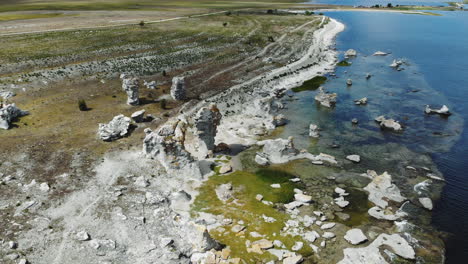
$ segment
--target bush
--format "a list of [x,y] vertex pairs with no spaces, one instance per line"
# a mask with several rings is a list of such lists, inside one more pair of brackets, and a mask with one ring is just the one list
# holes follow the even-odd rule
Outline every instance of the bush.
[[79,101],[78,99],[78,106],[80,111],[87,111],[88,109],[88,108],[84,99],[80,99]]
[[321,16],[325,15],[321,12],[318,14]]
[[167,100],[166,99],[162,99],[160,102],[161,107],[162,109],[166,109],[167,107]]
[[223,25],[225,27],[229,24],[226,22],[224,22]]
[[309,11],[305,11],[305,15],[308,16],[310,16],[314,14],[314,12]]
[[393,7],[391,3],[388,3],[387,6],[387,8],[392,8]]
[[140,21],[139,25],[142,27],[146,24],[145,23],[144,21]]
[[275,42],[274,38],[271,36],[269,36],[268,39],[270,42]]
[[232,13],[233,12],[229,11],[225,13],[227,15],[225,16],[230,16]]
[[166,71],[164,70],[163,69],[162,74],[165,78],[167,75]]

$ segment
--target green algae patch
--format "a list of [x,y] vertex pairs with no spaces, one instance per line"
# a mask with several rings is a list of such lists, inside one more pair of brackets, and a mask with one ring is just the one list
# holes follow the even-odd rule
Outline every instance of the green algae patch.
[[337,66],[344,67],[351,66],[351,63],[346,60],[344,60],[340,61],[338,64],[337,62]]
[[368,196],[366,192],[357,189],[351,188],[345,188],[349,195],[345,198],[351,203],[342,211],[350,216],[350,220],[343,220],[339,218],[334,219],[338,222],[346,225],[351,228],[361,226],[370,223],[371,219],[367,212],[373,205],[368,201]]
[[[286,203],[292,201],[294,196],[294,189],[299,185],[288,180],[297,176],[280,170],[264,169],[260,169],[254,172],[237,171],[227,175],[216,175],[211,177],[198,189],[199,193],[192,206],[192,213],[203,212],[210,213],[216,215],[222,215],[224,218],[233,220],[233,224],[217,228],[210,231],[210,233],[216,240],[230,248],[232,252],[231,256],[241,258],[248,263],[264,262],[277,259],[266,251],[262,254],[247,251],[246,243],[247,239],[253,242],[263,238],[250,237],[249,232],[256,232],[262,235],[270,241],[279,240],[283,242],[287,248],[291,248],[296,241],[303,241],[300,237],[284,236],[280,235],[285,222],[290,219],[289,215],[279,209],[275,203]],[[215,191],[218,186],[227,183],[232,183],[232,198],[225,202],[225,203],[218,199]],[[244,221],[245,230],[237,233],[231,231],[231,228],[239,221]],[[313,250],[305,243],[304,247],[298,252],[304,256],[310,256]],[[256,194],[261,194],[264,201],[272,202],[274,204],[267,205],[256,199]],[[264,216],[274,218],[276,221],[269,223],[265,222]],[[270,187],[274,183],[281,184],[281,188],[277,189]]]
[[291,89],[295,92],[300,92],[310,90],[315,90],[317,89],[328,80],[327,79],[325,76],[317,76],[307,81],[305,81],[301,86]]

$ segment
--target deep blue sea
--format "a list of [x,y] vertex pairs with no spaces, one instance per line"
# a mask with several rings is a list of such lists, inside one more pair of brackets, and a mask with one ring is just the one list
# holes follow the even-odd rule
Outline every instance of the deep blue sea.
[[[313,99],[317,91],[307,91],[295,94],[299,99],[289,103],[286,113],[291,123],[283,129],[282,136],[295,135],[297,146],[306,148],[311,144],[306,131],[310,123],[316,123],[323,129],[323,135],[319,140],[325,149],[327,145],[337,143],[342,145],[339,151],[349,154],[359,154],[367,160],[377,159],[384,152],[391,152],[390,157],[404,162],[405,156],[399,146],[406,148],[415,153],[431,157],[446,180],[440,200],[436,201],[431,223],[440,230],[452,233],[453,237],[446,243],[447,255],[447,263],[467,263],[468,255],[468,43],[468,12],[439,12],[443,16],[433,16],[378,12],[332,11],[325,14],[346,24],[346,30],[338,36],[336,47],[342,59],[344,51],[351,48],[357,50],[359,56],[350,60],[352,66],[336,68],[336,77],[330,76],[324,86],[328,91],[338,93],[338,101],[335,108],[327,109],[317,106]],[[405,127],[404,133],[385,133],[380,130],[373,119],[381,114],[399,120]],[[434,108],[446,104],[454,114],[448,118],[443,118],[436,115],[425,115],[423,111],[426,104],[430,104]],[[406,63],[402,72],[395,70],[388,66],[395,58],[402,58]],[[355,106],[353,100],[368,96],[369,102],[367,106]],[[371,56],[376,50],[392,53],[384,57]],[[352,118],[358,118],[359,126],[353,126],[350,122]],[[352,87],[347,87],[346,82],[348,78],[353,80]],[[378,162],[368,163],[362,166],[377,166]],[[366,81],[365,74],[371,72],[372,78]]]
[[[400,5],[407,5],[430,6],[448,6],[447,1],[439,0],[310,0],[306,3],[315,4],[327,4],[338,5],[361,6],[372,6],[377,4],[385,6],[390,2],[393,6]],[[456,2],[455,0],[452,2]]]

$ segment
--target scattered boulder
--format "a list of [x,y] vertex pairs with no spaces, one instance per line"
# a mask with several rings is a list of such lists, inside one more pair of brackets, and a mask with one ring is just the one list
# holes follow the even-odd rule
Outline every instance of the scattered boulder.
[[273,242],[266,239],[263,239],[256,241],[251,244],[253,245],[257,245],[261,248],[260,249],[266,250],[267,249],[273,248]]
[[273,119],[273,123],[275,127],[283,126],[287,124],[287,120],[285,116],[282,114],[280,114],[276,116]]
[[299,254],[295,256],[292,256],[284,258],[283,263],[284,264],[297,264],[302,262],[303,260],[303,259],[302,255],[299,255]]
[[368,199],[373,203],[379,207],[384,208],[388,206],[388,201],[393,201],[399,203],[401,203],[407,199],[401,195],[399,189],[396,185],[392,183],[391,175],[386,172],[378,176],[375,171],[368,170],[367,175],[373,180],[363,189],[370,193]]
[[314,124],[310,124],[309,129],[309,136],[311,137],[318,138],[319,136],[319,130],[318,126]]
[[312,196],[306,195],[302,193],[296,193],[294,196],[296,201],[304,203],[310,203],[312,200]]
[[423,198],[419,198],[419,201],[423,207],[429,210],[432,210],[433,208],[433,203],[431,199],[427,197],[421,197]]
[[391,221],[395,221],[407,216],[407,214],[400,210],[395,211],[397,212],[393,212],[393,209],[390,207],[384,208],[384,209],[378,206],[374,206],[368,210],[368,214],[373,217],[377,219]]
[[393,119],[386,119],[383,115],[376,118],[375,119],[376,122],[379,123],[380,127],[385,129],[389,129],[395,131],[402,131],[403,129],[401,125],[398,121],[396,121]]
[[144,86],[145,86],[149,89],[156,89],[157,87],[156,81],[152,81],[150,82],[144,81]]
[[358,120],[357,118],[353,118],[351,121],[352,124],[357,125],[359,121]]
[[15,104],[14,103],[10,104],[2,105],[0,102],[0,128],[5,129],[9,129],[11,124],[16,118],[30,114],[29,113],[29,112],[21,110],[22,109],[17,108]]
[[353,154],[355,155],[350,155],[346,156],[346,160],[347,159],[353,162],[358,163],[360,162],[360,156],[358,155]]
[[329,107],[330,107],[336,104],[337,93],[329,93],[324,91],[323,87],[319,87],[319,91],[317,95],[315,96],[315,100],[319,102],[322,106]]
[[334,223],[326,223],[322,225],[321,224],[321,229],[324,230],[330,229],[334,227],[336,224]]
[[185,78],[183,77],[174,77],[172,81],[172,84],[170,92],[171,95],[174,100],[184,100],[186,99],[186,95]]
[[447,116],[451,115],[451,113],[446,105],[444,105],[439,109],[431,109],[429,105],[426,105],[425,109],[425,113],[428,114],[437,114],[445,116]]
[[0,97],[1,97],[5,100],[6,100],[15,96],[16,94],[10,91],[0,91]]
[[356,229],[351,229],[347,231],[345,237],[344,235],[344,239],[353,245],[357,245],[362,243],[368,240],[366,236],[364,234],[361,229],[360,229],[354,228]]
[[385,56],[389,54],[389,53],[384,52],[380,51],[378,51],[374,53],[373,56]]
[[304,242],[297,241],[292,247],[291,249],[294,251],[298,251],[302,249],[304,244],[302,243]]
[[232,184],[230,183],[225,183],[227,184],[222,184],[217,187],[215,191],[218,198],[220,200],[224,203],[230,199],[233,198],[232,193]]
[[132,114],[131,117],[136,123],[140,123],[144,121],[144,115],[146,111],[143,109],[144,110],[137,111]]
[[349,49],[345,52],[345,56],[348,57],[352,57],[357,56],[357,51],[353,49]]
[[139,105],[139,80],[136,78],[128,78],[125,76],[122,81],[122,88],[127,94],[127,104],[130,105]]
[[224,174],[228,173],[232,171],[232,166],[228,164],[224,164],[220,169],[219,172],[220,174]]
[[398,234],[389,235],[387,234],[380,234],[370,245],[366,247],[354,248],[347,248],[343,250],[344,258],[337,264],[352,264],[371,263],[388,264],[387,260],[382,256],[380,250],[382,246],[388,248],[397,255],[403,258],[411,260],[415,260],[415,253],[414,249],[410,246],[408,242]]
[[277,189],[281,188],[281,185],[279,184],[271,184],[270,186],[273,188]]
[[354,101],[356,105],[366,105],[368,100],[368,98],[366,97],[363,98],[355,100]]
[[90,238],[89,234],[85,231],[81,231],[77,233],[76,234],[76,239],[80,241],[85,241],[90,240]]
[[334,199],[335,205],[336,203],[339,207],[343,208],[349,205],[349,201],[346,201],[343,196],[339,196],[339,197]]
[[127,135],[129,131],[128,131],[130,126],[131,120],[130,118],[123,116],[125,115],[119,114],[121,115],[116,116],[107,124],[100,123],[99,125],[98,134],[101,139],[105,141],[112,141],[118,139]]

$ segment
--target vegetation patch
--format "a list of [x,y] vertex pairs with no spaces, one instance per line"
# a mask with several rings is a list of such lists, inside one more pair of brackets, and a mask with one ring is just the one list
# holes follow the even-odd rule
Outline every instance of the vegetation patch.
[[346,60],[344,60],[340,61],[338,64],[337,62],[337,66],[344,67],[351,66],[351,63]]
[[301,86],[291,89],[295,92],[300,92],[310,90],[315,90],[317,89],[326,82],[327,78],[324,76],[317,76],[307,81],[305,81]]

